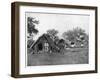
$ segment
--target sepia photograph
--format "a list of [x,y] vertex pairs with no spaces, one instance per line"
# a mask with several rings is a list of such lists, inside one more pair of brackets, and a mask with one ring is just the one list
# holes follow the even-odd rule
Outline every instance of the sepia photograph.
[[60,65],[77,64],[88,64],[89,60],[89,22],[90,16],[87,14],[76,14],[52,13],[41,13],[27,12],[25,13],[26,25],[26,36],[27,54],[26,52],[27,58],[27,66],[33,66],[50,65]]

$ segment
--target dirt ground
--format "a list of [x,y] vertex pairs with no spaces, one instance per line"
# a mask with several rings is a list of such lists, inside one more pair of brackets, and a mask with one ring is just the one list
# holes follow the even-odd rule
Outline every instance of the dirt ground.
[[88,55],[88,48],[69,48],[71,49],[67,49],[62,53],[46,53],[36,54],[32,54],[28,53],[27,56],[27,66],[33,66],[48,65],[56,65],[71,64],[88,64],[88,58],[89,60]]

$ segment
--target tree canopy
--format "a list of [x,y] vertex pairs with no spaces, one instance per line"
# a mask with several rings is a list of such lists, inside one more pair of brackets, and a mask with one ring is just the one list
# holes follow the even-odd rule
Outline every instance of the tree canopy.
[[28,25],[27,23],[28,32],[31,36],[32,33],[37,34],[38,32],[38,31],[35,27],[36,24],[39,24],[39,21],[32,17],[28,17],[27,20]]
[[72,30],[67,31],[62,34],[62,35],[66,42],[67,41],[71,42],[77,45],[77,46],[81,46],[79,45],[83,44],[87,42],[88,44],[88,34],[86,34],[85,30],[82,29],[77,27],[78,28],[75,28]]
[[56,41],[60,38],[56,35],[58,34],[58,30],[53,29],[49,29],[48,31],[47,29],[47,33],[50,37],[50,39],[51,37],[54,42],[56,39]]
[[54,36],[56,36],[58,32],[58,31],[54,29],[49,29],[51,30],[47,30],[47,34]]

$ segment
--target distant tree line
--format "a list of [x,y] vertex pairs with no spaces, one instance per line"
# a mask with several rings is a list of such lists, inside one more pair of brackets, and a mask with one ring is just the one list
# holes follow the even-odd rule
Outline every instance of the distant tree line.
[[70,47],[88,47],[88,41],[89,39],[88,34],[86,34],[85,30],[82,29],[78,27],[76,28],[75,28],[72,30],[67,31],[62,34],[63,37],[66,42],[72,46]]
[[60,49],[62,49],[66,47],[67,48],[74,47],[78,47],[76,48],[81,47],[88,47],[88,41],[89,39],[88,34],[86,34],[85,30],[82,29],[78,27],[76,28],[75,28],[72,30],[67,31],[62,34],[62,37],[64,38],[60,39],[59,36],[56,35],[59,33],[57,30],[53,29],[48,30],[47,32],[48,36],[49,34],[50,36],[56,45],[59,46]]

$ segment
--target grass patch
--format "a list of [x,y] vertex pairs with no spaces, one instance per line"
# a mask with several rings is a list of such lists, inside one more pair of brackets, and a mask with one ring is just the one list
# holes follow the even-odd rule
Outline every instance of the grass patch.
[[71,64],[87,64],[88,62],[88,48],[70,48],[65,50],[61,53],[47,53],[33,54],[29,54],[28,52],[27,57],[28,57],[27,62],[28,64],[26,65],[30,66],[34,66],[47,65],[56,65]]

